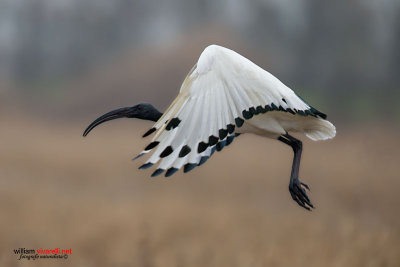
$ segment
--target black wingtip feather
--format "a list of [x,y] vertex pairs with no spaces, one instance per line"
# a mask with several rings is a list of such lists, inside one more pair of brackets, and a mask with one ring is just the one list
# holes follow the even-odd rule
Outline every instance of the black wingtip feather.
[[181,158],[185,156],[189,153],[191,152],[191,148],[189,146],[185,145],[185,147],[184,145],[179,153],[179,157]]
[[216,149],[218,152],[222,150],[225,146],[227,142],[225,139],[224,141],[218,142],[215,147],[216,147]]
[[206,162],[209,158],[209,156],[203,156],[202,158],[201,156],[200,163],[199,161],[198,166],[200,166]]
[[159,175],[163,172],[164,172],[164,169],[159,169],[161,168],[157,169],[156,169],[151,176],[151,177],[155,177]]
[[219,132],[219,139],[222,140],[227,136],[228,132],[228,130],[222,129],[220,129]]
[[227,146],[232,143],[232,142],[235,137],[236,136],[228,136],[227,141],[226,139],[226,144]]
[[249,119],[253,117],[253,116],[252,112],[244,110],[243,109],[242,114],[245,119]]
[[302,110],[297,110],[297,114],[298,114],[302,116],[306,116],[306,113]]
[[198,153],[202,153],[203,152],[207,149],[208,146],[209,145],[203,142],[200,142],[198,145]]
[[132,161],[133,161],[143,156],[144,155],[146,154],[144,153],[140,153],[140,154],[133,158],[132,157]]
[[169,155],[173,152],[173,150],[171,146],[167,146],[164,150],[160,155],[160,158],[163,158]]
[[194,169],[197,165],[197,164],[192,163],[188,163],[184,165],[184,173],[186,173]]
[[236,118],[235,119],[236,126],[240,128],[243,124],[244,122],[244,120],[238,117]]
[[156,131],[156,127],[155,129],[154,127],[150,129],[142,136],[143,138],[148,136],[154,132]]
[[287,111],[288,112],[294,115],[296,114],[292,109],[288,108]]
[[165,175],[165,177],[169,177],[171,176],[178,171],[178,169],[173,167],[172,167],[168,169]]
[[319,111],[312,107],[310,108],[311,112],[317,116],[321,117],[323,119],[327,119],[327,115]]
[[144,149],[147,151],[152,149],[158,145],[160,143],[157,141],[155,141],[151,143]]
[[168,131],[175,128],[180,124],[181,120],[178,118],[174,118],[170,120],[166,127],[166,131],[167,129]]
[[321,118],[326,120],[327,119],[327,115],[323,113],[319,112],[317,115],[321,117]]
[[229,134],[233,133],[235,129],[235,125],[231,124],[229,124],[227,125],[227,129],[229,133]]
[[256,109],[256,114],[255,112],[256,115],[261,113],[265,113],[265,110],[261,107],[263,106],[257,106]]
[[211,146],[215,145],[218,141],[219,140],[218,137],[216,137],[212,135],[209,137],[209,144],[207,145]]
[[147,163],[146,163],[140,166],[138,169],[147,169],[154,165],[153,163],[149,162]]

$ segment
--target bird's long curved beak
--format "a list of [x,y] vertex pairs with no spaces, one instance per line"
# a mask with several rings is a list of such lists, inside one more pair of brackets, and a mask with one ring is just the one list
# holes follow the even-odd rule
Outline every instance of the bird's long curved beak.
[[125,108],[120,108],[109,112],[101,116],[92,122],[86,129],[83,134],[84,137],[87,136],[90,131],[97,126],[107,121],[108,121],[120,118],[126,117],[129,115],[132,108],[133,107],[123,107]]

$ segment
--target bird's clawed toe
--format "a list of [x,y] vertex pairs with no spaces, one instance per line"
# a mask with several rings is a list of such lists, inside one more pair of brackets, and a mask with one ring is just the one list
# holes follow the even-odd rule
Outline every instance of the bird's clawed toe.
[[310,211],[312,210],[309,208],[315,208],[309,199],[309,198],[305,190],[303,189],[305,188],[308,190],[310,190],[308,185],[299,181],[298,179],[294,179],[289,185],[289,189],[292,199],[297,202],[300,206]]
[[302,182],[299,183],[306,188],[306,189],[310,191],[310,189],[308,185]]

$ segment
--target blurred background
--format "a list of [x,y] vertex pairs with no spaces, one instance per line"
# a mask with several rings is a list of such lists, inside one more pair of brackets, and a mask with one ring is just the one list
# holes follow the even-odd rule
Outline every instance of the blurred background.
[[[355,0],[321,1],[299,0],[216,1],[206,0],[141,0],[0,0],[0,215],[0,266],[59,266],[343,266],[400,266],[399,168],[400,76],[400,2],[395,0]],[[218,44],[233,49],[272,73],[318,109],[328,114],[328,118],[337,126],[337,138],[319,143],[305,141],[300,178],[312,188],[309,194],[317,209],[308,213],[291,200],[288,190],[292,153],[290,149],[276,141],[254,136],[242,136],[204,165],[185,175],[180,172],[171,178],[148,178],[153,170],[137,171],[142,162],[130,161],[150,140],[140,138],[152,123],[125,119],[101,125],[86,138],[81,136],[85,127],[98,116],[113,109],[146,101],[163,111],[178,93],[181,82],[208,44]],[[20,247],[29,249],[50,248],[72,249],[72,255],[66,260],[19,260],[12,250]]]

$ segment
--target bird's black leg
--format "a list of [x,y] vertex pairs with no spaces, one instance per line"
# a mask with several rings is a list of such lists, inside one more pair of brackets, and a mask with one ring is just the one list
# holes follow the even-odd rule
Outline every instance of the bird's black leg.
[[279,137],[278,140],[286,144],[291,146],[294,152],[294,154],[291,173],[289,186],[289,190],[292,197],[300,206],[308,210],[314,207],[308,197],[303,187],[309,190],[309,188],[307,184],[300,182],[298,176],[302,150],[302,142],[299,140],[288,134],[284,134]]

